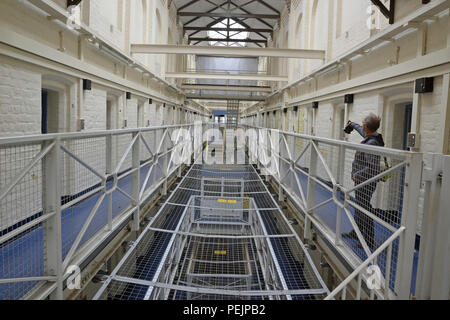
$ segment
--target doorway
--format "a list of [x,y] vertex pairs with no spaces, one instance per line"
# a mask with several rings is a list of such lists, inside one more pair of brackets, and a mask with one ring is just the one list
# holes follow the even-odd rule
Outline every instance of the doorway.
[[57,133],[59,129],[59,92],[52,90],[43,88],[41,91],[41,133],[44,134],[53,133]]
[[408,135],[411,131],[412,117],[412,104],[410,103],[405,106],[404,116],[403,131],[403,139],[402,146],[403,150],[410,151],[410,149],[408,146]]

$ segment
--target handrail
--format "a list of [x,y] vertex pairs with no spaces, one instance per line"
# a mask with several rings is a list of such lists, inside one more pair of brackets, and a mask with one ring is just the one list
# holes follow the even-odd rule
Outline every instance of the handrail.
[[346,287],[355,277],[359,275],[362,270],[366,267],[380,255],[387,247],[392,245],[393,241],[400,236],[400,235],[406,228],[402,226],[395,232],[376,250],[358,267],[354,271],[337,287],[324,299],[329,300],[333,299],[336,295],[338,293]]
[[[392,268],[394,284],[389,282],[385,288],[390,292],[384,296],[389,297],[391,292],[406,300],[410,293],[410,285],[412,272],[414,247],[410,239],[416,235],[417,211],[417,202],[420,183],[416,182],[418,174],[422,168],[422,154],[418,153],[364,145],[349,142],[242,124],[243,128],[252,128],[261,131],[253,144],[258,145],[258,150],[248,150],[257,154],[257,163],[259,167],[266,167],[268,162],[274,171],[269,171],[267,179],[279,184],[280,197],[287,195],[302,214],[305,224],[304,237],[312,240],[312,230],[316,230],[336,248],[336,259],[344,259],[353,269],[358,267],[367,256],[371,256],[371,250],[376,250],[380,245],[367,229],[377,223],[388,233],[382,236],[383,242],[388,235],[397,232],[400,227],[407,229],[398,246],[394,243],[395,254],[394,266],[387,260],[385,274],[389,274]],[[351,174],[356,155],[355,151],[388,157],[393,161],[392,167],[381,170],[371,179],[359,184],[352,181]],[[352,230],[356,233],[356,244],[351,240],[344,240],[342,233]],[[372,194],[384,204],[378,209],[372,209]],[[306,146],[317,143],[319,147],[309,148],[310,153],[305,154]],[[278,140],[280,148],[273,147],[272,139]],[[370,195],[366,197],[357,194],[358,190]],[[373,192],[361,190],[375,186]],[[357,244],[363,247],[363,253],[358,249]],[[383,177],[388,178],[381,183]],[[377,296],[382,298],[378,290]],[[291,179],[285,179],[290,174]],[[319,193],[319,198],[314,194]]]
[[121,135],[141,132],[142,133],[155,131],[160,130],[192,127],[197,124],[200,125],[206,125],[210,122],[194,122],[196,123],[184,124],[157,126],[147,127],[126,129],[101,130],[78,132],[56,133],[42,134],[28,135],[22,136],[0,137],[0,146],[4,146],[14,144],[18,144],[38,142],[53,140],[56,138],[60,138],[62,140],[79,139]]

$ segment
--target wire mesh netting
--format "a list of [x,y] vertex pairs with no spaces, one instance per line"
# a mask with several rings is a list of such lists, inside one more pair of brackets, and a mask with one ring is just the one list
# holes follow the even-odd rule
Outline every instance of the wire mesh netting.
[[[382,149],[364,149],[355,145],[343,144],[324,139],[315,140],[310,137],[296,136],[280,133],[279,155],[277,159],[278,169],[274,176],[294,195],[303,211],[309,210],[309,214],[330,231],[334,241],[341,242],[346,245],[355,264],[364,260],[391,237],[401,226],[405,187],[405,177],[407,166],[407,159],[402,152],[387,152]],[[399,239],[392,243],[392,256],[388,257],[386,249],[377,258],[376,263],[379,267],[383,276],[390,275],[389,286],[395,293],[395,281],[399,250]],[[273,152],[275,146],[265,143],[262,147]],[[385,267],[390,259],[390,267]]]
[[[0,147],[0,180],[1,192],[10,185],[10,191],[0,198],[0,241],[0,275],[0,279],[35,277],[41,276],[45,273],[46,245],[44,240],[42,223],[35,224],[30,228],[17,233],[27,224],[43,215],[42,190],[40,186],[45,176],[39,154],[44,151],[40,143],[28,143],[23,145]],[[25,295],[37,285],[38,281],[24,281],[9,283],[0,283],[0,300],[9,299],[19,299]],[[14,185],[15,179],[19,176],[23,177]]]
[[[116,131],[109,134],[88,133],[81,135],[63,134],[56,136],[43,136],[37,139],[10,138],[2,140],[0,146],[0,300],[9,300],[27,298],[37,288],[54,275],[55,242],[61,241],[62,258],[67,263],[78,254],[83,253],[91,242],[111,231],[115,224],[126,215],[132,213],[133,207],[144,205],[168,175],[174,172],[180,163],[173,161],[173,152],[178,140],[176,130],[183,127],[162,128],[120,132]],[[60,232],[55,217],[56,211],[61,213]],[[183,126],[187,135],[192,133],[190,126]],[[48,245],[47,241],[50,236],[59,238]],[[134,195],[137,200],[135,205],[131,200]],[[138,142],[139,148],[135,147]]]
[[321,299],[328,292],[303,245],[279,209],[252,166],[247,165],[227,166],[222,165],[208,166],[194,165],[113,273],[109,280],[97,294],[96,299],[209,299]]

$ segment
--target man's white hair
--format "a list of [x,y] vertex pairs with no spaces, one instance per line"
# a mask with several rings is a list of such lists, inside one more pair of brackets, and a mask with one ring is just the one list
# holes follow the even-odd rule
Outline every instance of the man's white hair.
[[381,118],[373,113],[371,113],[365,117],[363,121],[363,125],[364,123],[367,127],[369,129],[374,132],[378,130],[380,126],[381,120]]

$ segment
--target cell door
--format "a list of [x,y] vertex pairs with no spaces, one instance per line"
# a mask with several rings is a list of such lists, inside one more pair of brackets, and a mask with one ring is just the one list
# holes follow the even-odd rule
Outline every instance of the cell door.
[[403,132],[403,150],[409,151],[410,149],[407,145],[408,135],[411,131],[412,117],[412,104],[407,104],[405,107],[404,121]]
[[47,134],[48,132],[47,113],[48,115],[48,91],[46,90],[42,90],[41,93],[41,133],[43,134]]

